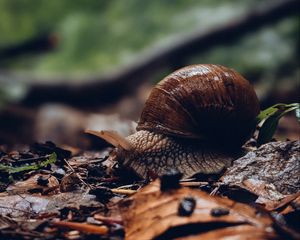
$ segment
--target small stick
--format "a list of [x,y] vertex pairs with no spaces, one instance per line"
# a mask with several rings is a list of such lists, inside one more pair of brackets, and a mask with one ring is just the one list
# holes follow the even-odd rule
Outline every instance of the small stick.
[[77,173],[76,173],[74,169],[65,158],[64,161],[66,163],[73,173],[77,174],[76,175],[83,184],[90,189],[92,189],[92,187],[83,180],[81,176]]
[[215,196],[217,193],[221,185],[217,186],[216,186],[210,194],[210,196]]
[[136,186],[140,186],[137,184],[130,184],[128,185],[124,185],[117,188],[118,189],[122,189],[131,188]]
[[208,182],[180,182],[180,185],[184,187],[198,187],[206,185],[208,185]]
[[98,234],[102,235],[106,235],[107,234],[109,230],[107,226],[99,226],[90,224],[74,222],[69,222],[60,221],[56,222],[53,222],[53,225],[58,227],[74,229],[82,232]]
[[111,190],[113,193],[127,195],[131,195],[137,192],[137,190],[126,189],[122,189],[114,188],[115,189],[111,189]]
[[94,217],[94,219],[110,224],[115,223],[119,224],[123,224],[123,223],[122,219],[109,217],[104,216],[100,214],[95,214]]

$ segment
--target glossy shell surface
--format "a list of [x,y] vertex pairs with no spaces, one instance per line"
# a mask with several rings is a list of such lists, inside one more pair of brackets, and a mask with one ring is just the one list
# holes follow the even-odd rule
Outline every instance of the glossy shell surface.
[[138,125],[137,130],[148,130],[176,137],[197,138],[204,139],[214,142],[229,142],[233,145],[242,145],[252,132],[255,126],[255,119],[259,111],[259,103],[255,92],[253,88],[247,80],[234,70],[218,65],[204,64],[202,65],[194,65],[182,68],[169,75],[154,87],[145,105]]

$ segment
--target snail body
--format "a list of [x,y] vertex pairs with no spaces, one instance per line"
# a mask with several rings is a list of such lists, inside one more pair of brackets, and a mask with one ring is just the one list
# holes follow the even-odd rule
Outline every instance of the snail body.
[[166,169],[171,168],[176,168],[180,170],[184,176],[189,177],[197,173],[217,173],[229,166],[233,158],[221,152],[216,152],[210,146],[197,141],[188,141],[185,139],[170,136],[163,134],[145,130],[141,130],[136,133],[126,138],[135,148],[135,150],[131,152],[117,149],[121,152],[119,154],[117,150],[117,155],[124,166],[134,170],[141,177],[146,178],[150,172],[150,171],[159,175],[163,174]]
[[97,133],[89,131],[103,138],[117,147],[114,156],[125,166],[133,170],[141,177],[146,178],[150,171],[158,175],[162,175],[167,168],[176,168],[183,173],[184,177],[189,177],[197,173],[218,173],[231,163],[235,153],[245,141],[249,138],[255,127],[255,119],[259,111],[259,103],[254,90],[247,80],[235,71],[219,65],[206,64],[202,65],[193,65],[179,69],[165,78],[153,88],[142,112],[137,128],[137,132],[124,139],[115,133],[102,131]]

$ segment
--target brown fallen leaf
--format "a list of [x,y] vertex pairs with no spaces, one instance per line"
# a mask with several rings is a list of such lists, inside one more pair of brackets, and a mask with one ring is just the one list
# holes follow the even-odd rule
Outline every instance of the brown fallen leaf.
[[90,224],[74,222],[69,222],[59,221],[51,223],[57,227],[66,228],[77,230],[86,233],[91,233],[101,235],[105,235],[107,234],[109,230],[107,226],[99,226]]
[[59,183],[57,179],[53,176],[49,174],[40,174],[40,173],[31,177],[24,181],[19,181],[9,186],[6,190],[7,192],[15,194],[18,193],[18,194],[32,192],[47,193],[48,195],[52,194],[56,194],[58,191]]
[[[237,239],[245,239],[249,232],[255,232],[257,236],[262,236],[257,239],[266,239],[277,238],[272,226],[272,219],[267,215],[247,205],[235,202],[225,198],[211,196],[204,192],[198,190],[187,188],[182,188],[165,191],[160,191],[160,185],[158,180],[143,188],[137,193],[129,198],[122,201],[120,205],[121,214],[125,225],[126,239],[172,239],[178,237],[183,237],[195,234],[210,234],[216,237],[211,239],[222,239],[222,231],[227,232],[231,236]],[[221,231],[221,233],[212,233],[215,231]],[[244,228],[240,226],[249,226]]]
[[73,172],[69,174],[64,176],[61,181],[60,187],[60,191],[63,192],[69,192],[73,191],[77,189],[79,189],[79,185],[81,182],[80,178],[79,178],[77,173]]
[[229,227],[218,229],[211,231],[190,236],[181,238],[175,238],[175,240],[209,240],[213,239],[224,240],[233,239],[244,240],[248,240],[252,239],[259,240],[274,239],[274,235],[271,230],[271,232],[270,233],[261,231],[257,231],[256,227],[249,225],[238,225],[240,226]]

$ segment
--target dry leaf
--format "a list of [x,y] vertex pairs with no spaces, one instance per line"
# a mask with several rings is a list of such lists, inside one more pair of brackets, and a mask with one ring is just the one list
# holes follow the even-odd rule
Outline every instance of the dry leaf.
[[175,240],[210,240],[214,239],[223,240],[235,239],[242,240],[248,240],[252,239],[259,240],[274,239],[274,235],[271,230],[271,232],[270,233],[263,231],[257,231],[257,228],[253,226],[249,225],[238,225],[240,226],[229,227],[218,229],[211,231],[190,236],[181,238],[176,238]]
[[[247,205],[235,202],[231,200],[223,198],[211,196],[204,192],[198,190],[187,188],[183,188],[162,192],[160,190],[159,182],[156,181],[141,189],[138,193],[123,201],[120,205],[121,212],[125,227],[126,239],[170,239],[188,236],[198,234],[210,234],[216,238],[212,239],[222,239],[223,232],[228,232],[229,236],[233,236],[237,239],[244,239],[250,231],[255,231],[257,235],[265,239],[273,238],[276,236],[271,226],[272,222],[271,218],[266,215]],[[222,233],[212,233],[219,230]],[[248,226],[244,228],[240,226]]]
[[61,181],[60,187],[60,191],[63,192],[70,192],[78,189],[81,182],[81,181],[77,173],[73,172],[69,174],[64,176]]
[[57,193],[58,188],[59,184],[58,180],[53,176],[49,174],[37,174],[33,176],[24,181],[20,181],[13,184],[6,189],[7,192],[10,192],[15,194],[17,193],[22,194],[20,193],[33,192],[45,193],[49,194],[51,193],[53,194]]

